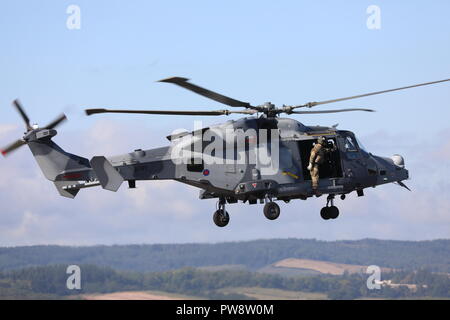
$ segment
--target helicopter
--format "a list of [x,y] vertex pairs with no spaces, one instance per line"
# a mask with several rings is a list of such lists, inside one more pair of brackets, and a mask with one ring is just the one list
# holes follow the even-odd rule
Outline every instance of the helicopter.
[[[216,209],[213,214],[213,221],[219,227],[225,227],[231,219],[225,207],[232,203],[264,204],[263,213],[268,220],[276,220],[280,214],[280,207],[275,201],[289,202],[295,199],[305,200],[326,195],[326,204],[320,211],[320,215],[324,220],[337,219],[340,210],[335,205],[336,196],[343,200],[354,191],[358,197],[364,196],[364,189],[390,183],[395,183],[409,190],[404,181],[410,178],[403,156],[396,154],[390,157],[377,156],[366,150],[353,132],[325,126],[308,126],[294,119],[280,115],[304,115],[360,111],[369,113],[375,110],[360,108],[325,110],[304,110],[318,106],[450,81],[447,79],[335,99],[296,105],[284,105],[277,107],[269,102],[259,105],[234,99],[199,86],[182,77],[172,77],[159,81],[174,84],[230,107],[241,109],[228,110],[194,111],[109,109],[99,108],[84,109],[87,116],[105,113],[192,116],[216,116],[240,114],[246,117],[207,127],[200,127],[193,130],[174,133],[166,137],[171,142],[168,146],[145,150],[137,149],[129,153],[111,157],[95,156],[90,160],[65,151],[51,139],[57,134],[55,128],[67,119],[63,113],[43,128],[30,124],[30,120],[19,100],[14,100],[13,104],[25,123],[26,131],[24,136],[1,150],[4,157],[23,145],[28,145],[44,176],[53,183],[61,196],[73,199],[81,189],[99,186],[103,189],[116,192],[126,180],[130,189],[136,188],[136,181],[153,180],[174,180],[200,189],[199,199],[217,199]],[[328,151],[319,171],[319,184],[317,189],[312,189],[311,176],[308,167],[311,150],[319,138],[325,140]]]

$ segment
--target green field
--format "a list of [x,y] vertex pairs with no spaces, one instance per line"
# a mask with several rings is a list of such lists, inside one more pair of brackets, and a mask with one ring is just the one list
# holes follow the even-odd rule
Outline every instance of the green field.
[[225,288],[218,291],[224,294],[239,294],[247,296],[250,298],[260,300],[322,300],[327,299],[327,295],[319,293],[313,293],[297,291],[291,291],[278,289],[255,287],[236,287],[234,288]]
[[145,299],[154,300],[161,300],[159,299],[168,300],[203,300],[206,298],[190,295],[186,295],[154,290],[148,290],[144,291],[127,291],[106,293],[101,293],[85,294],[66,297],[69,299],[93,300],[147,300]]

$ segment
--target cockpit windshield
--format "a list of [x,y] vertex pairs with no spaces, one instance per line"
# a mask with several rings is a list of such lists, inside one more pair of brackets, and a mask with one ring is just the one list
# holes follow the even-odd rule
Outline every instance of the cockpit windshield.
[[357,143],[360,149],[367,153],[367,150],[360,140],[357,138],[356,139]]

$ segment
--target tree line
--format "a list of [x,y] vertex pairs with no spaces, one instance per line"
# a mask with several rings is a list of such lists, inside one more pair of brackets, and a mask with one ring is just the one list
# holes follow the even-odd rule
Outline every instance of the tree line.
[[0,271],[36,266],[62,264],[91,264],[101,266],[107,266],[117,270],[138,271],[142,272],[175,270],[185,267],[194,267],[236,264],[244,266],[249,270],[256,270],[283,259],[288,258],[300,258],[329,261],[339,263],[366,265],[376,265],[389,268],[415,270],[425,267],[431,271],[450,273],[450,240],[416,241],[398,241],[369,239],[354,241],[326,241],[298,239],[272,239],[241,242],[234,242],[211,244],[174,244],[128,245],[77,247],[57,246],[35,246],[0,248]]
[[220,289],[235,287],[258,287],[326,294],[329,299],[353,299],[365,297],[378,298],[421,298],[425,297],[450,298],[450,278],[448,274],[435,273],[428,270],[410,271],[397,271],[389,274],[383,273],[383,279],[391,279],[396,283],[416,284],[418,289],[414,291],[405,287],[395,288],[383,287],[379,290],[368,290],[366,283],[368,274],[345,274],[341,276],[322,275],[318,276],[296,277],[282,277],[277,275],[248,271],[208,271],[191,268],[160,272],[143,272],[117,271],[107,267],[100,267],[93,265],[81,265],[81,290],[69,290],[66,286],[67,275],[65,265],[53,265],[49,266],[33,267],[10,271],[0,272],[0,299],[57,299],[85,293],[105,293],[121,291],[133,291],[154,290],[203,297],[211,299],[240,299],[249,298],[240,294],[229,295],[221,293]]

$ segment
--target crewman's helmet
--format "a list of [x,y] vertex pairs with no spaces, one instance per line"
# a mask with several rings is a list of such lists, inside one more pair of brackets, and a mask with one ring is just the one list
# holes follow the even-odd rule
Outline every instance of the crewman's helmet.
[[323,137],[319,137],[317,141],[319,144],[324,145],[326,144],[326,138],[322,136]]

